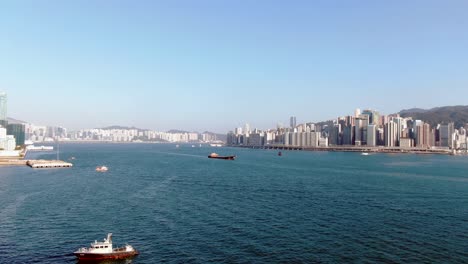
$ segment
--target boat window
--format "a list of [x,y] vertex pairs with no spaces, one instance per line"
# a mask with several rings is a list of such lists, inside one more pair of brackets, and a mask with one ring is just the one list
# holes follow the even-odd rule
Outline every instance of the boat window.
[[105,246],[105,248],[108,248],[108,246]]
[[100,248],[105,248],[102,246],[100,246]]

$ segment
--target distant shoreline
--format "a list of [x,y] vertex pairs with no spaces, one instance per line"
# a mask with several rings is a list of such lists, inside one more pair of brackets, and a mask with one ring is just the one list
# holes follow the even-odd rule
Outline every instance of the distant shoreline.
[[339,146],[327,147],[310,147],[288,146],[273,145],[269,146],[247,146],[229,145],[229,147],[235,147],[256,149],[285,150],[317,151],[340,152],[349,152],[372,153],[392,153],[399,154],[397,153],[408,154],[432,154],[449,155],[453,155],[453,150],[437,149],[413,148],[387,147],[380,146],[376,147]]
[[[101,143],[118,144],[122,143],[127,144],[140,144],[144,143],[153,144],[209,144],[211,143],[191,142],[169,142],[149,141],[140,141],[142,142],[136,141],[115,141],[95,140],[67,140],[65,141],[58,141],[59,144],[66,143],[80,144],[81,143]],[[34,144],[55,145],[58,143],[54,141],[52,142],[34,142]]]

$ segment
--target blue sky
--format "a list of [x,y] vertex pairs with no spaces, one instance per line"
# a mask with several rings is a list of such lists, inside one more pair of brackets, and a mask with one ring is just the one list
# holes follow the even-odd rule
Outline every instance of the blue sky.
[[225,132],[248,122],[252,127],[265,128],[275,127],[276,123],[288,124],[289,116],[296,115],[298,122],[320,121],[351,113],[358,107],[376,109],[383,113],[391,113],[407,108],[468,104],[468,1],[214,1],[203,0],[191,1],[18,1],[0,3],[0,89],[8,93],[8,116],[40,124],[60,125],[73,129],[99,127],[116,124],[161,130],[178,129]]

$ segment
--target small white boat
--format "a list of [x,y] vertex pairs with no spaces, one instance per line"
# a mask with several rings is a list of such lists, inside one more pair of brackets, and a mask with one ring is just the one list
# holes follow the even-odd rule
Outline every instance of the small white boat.
[[98,166],[97,168],[96,166],[96,171],[99,172],[104,172],[108,171],[108,167],[104,166]]
[[113,248],[112,241],[112,233],[109,233],[103,242],[96,241],[89,246],[91,247],[87,248],[83,247],[74,252],[74,254],[79,260],[84,261],[99,261],[109,259],[123,259],[134,256],[140,253],[131,246],[132,245],[127,245],[123,247],[119,248]]
[[366,152],[362,152],[364,153],[361,153],[361,155],[366,156],[370,154]]

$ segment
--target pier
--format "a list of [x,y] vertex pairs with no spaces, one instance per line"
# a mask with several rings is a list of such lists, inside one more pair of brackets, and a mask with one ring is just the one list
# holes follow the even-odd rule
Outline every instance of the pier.
[[73,165],[74,164],[58,160],[28,160],[26,163],[26,165],[30,166],[32,168],[61,168],[72,167]]
[[22,166],[26,165],[26,161],[22,159],[10,159],[0,158],[0,166]]

